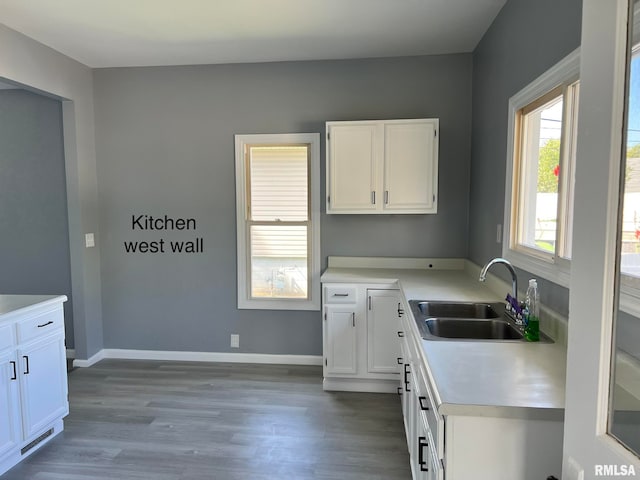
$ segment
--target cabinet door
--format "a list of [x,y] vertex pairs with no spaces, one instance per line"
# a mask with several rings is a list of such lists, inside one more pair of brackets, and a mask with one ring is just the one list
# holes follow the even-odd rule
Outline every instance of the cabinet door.
[[26,346],[18,350],[19,364],[18,374],[20,381],[23,421],[23,430],[25,438],[37,433],[50,422],[68,413],[66,361],[65,356],[64,337],[55,335]]
[[428,431],[418,415],[415,422],[415,430],[413,440],[415,447],[412,453],[415,455],[411,457],[412,469],[414,472],[413,480],[433,480],[430,475],[431,469],[431,464]]
[[385,173],[384,192],[384,211],[406,213],[436,213],[437,209],[436,197],[437,193],[437,149],[438,119],[433,119],[416,121],[397,121],[385,123],[384,128],[384,169]]
[[355,305],[337,306],[326,306],[325,319],[325,353],[326,357],[325,374],[357,374],[357,369],[356,322]]
[[328,122],[327,127],[327,189],[328,193],[327,206],[327,213],[360,213],[375,212],[382,201],[376,193],[379,160],[380,150],[378,146],[379,140],[377,133],[378,125],[368,123],[334,125]]
[[368,289],[367,294],[367,317],[368,373],[398,373],[398,350],[397,333],[400,326],[399,315],[401,300],[398,290],[378,290]]
[[0,458],[7,452],[14,448],[22,439],[20,421],[20,415],[19,392],[16,359],[14,351],[0,354]]

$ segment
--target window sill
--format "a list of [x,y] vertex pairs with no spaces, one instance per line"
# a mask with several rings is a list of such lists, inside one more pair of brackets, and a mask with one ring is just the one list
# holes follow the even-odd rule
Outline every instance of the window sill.
[[516,267],[526,271],[539,277],[557,284],[566,288],[570,287],[570,267],[547,261],[514,250],[508,249],[503,252],[503,257],[508,260]]
[[319,292],[313,299],[309,300],[279,299],[249,299],[239,300],[238,305],[239,309],[272,310],[312,311],[320,311],[321,309],[319,298],[320,297]]

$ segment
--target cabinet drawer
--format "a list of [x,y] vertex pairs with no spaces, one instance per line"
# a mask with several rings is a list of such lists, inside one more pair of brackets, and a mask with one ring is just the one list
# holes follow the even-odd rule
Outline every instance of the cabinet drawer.
[[435,452],[439,452],[441,436],[444,432],[441,432],[442,428],[440,425],[440,416],[435,408],[435,404],[421,368],[420,374],[417,380],[417,384],[418,408],[423,422],[432,436],[432,446]]
[[330,286],[325,286],[324,293],[324,302],[328,304],[339,303],[356,303],[357,299],[357,292],[356,287],[352,286],[328,285]]
[[62,308],[41,313],[23,320],[17,323],[18,342],[23,343],[33,339],[57,332],[64,332],[64,317]]
[[4,350],[5,348],[9,348],[15,345],[14,329],[12,324],[7,325],[0,325],[0,351]]
[[439,442],[440,436],[439,415],[436,410],[434,402],[431,396],[429,391],[427,389],[426,396],[427,400],[423,403],[427,403],[429,407],[427,411],[423,412],[425,414],[429,429],[433,438],[432,444],[435,451],[438,452]]

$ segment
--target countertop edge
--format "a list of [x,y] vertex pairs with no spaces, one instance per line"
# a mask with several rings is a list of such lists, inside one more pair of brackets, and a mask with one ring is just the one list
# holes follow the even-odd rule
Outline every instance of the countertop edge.
[[478,405],[463,404],[441,403],[438,407],[438,413],[445,416],[448,415],[467,416],[509,418],[541,421],[564,421],[564,408],[549,407],[521,406],[522,407],[512,406]]
[[[15,315],[22,315],[27,314],[33,311],[60,303],[61,304],[67,301],[68,297],[64,295],[0,295],[0,305],[4,301],[9,303],[5,311],[0,312],[0,321]],[[22,305],[11,307],[11,300],[16,301],[20,296],[23,301]],[[23,302],[31,302],[26,304]]]

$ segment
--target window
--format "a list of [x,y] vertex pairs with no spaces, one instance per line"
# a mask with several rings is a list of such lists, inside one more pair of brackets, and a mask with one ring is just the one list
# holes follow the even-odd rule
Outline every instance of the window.
[[636,32],[640,31],[640,26],[637,22],[640,16],[637,10],[634,14],[633,39],[629,70],[626,139],[624,182],[623,213],[621,221],[622,232],[620,249],[621,293],[621,308],[632,315],[640,317],[640,41],[637,37]]
[[236,135],[236,195],[237,219],[238,307],[252,309],[286,309],[309,310],[320,308],[319,265],[320,261],[319,234],[319,134],[286,134],[282,135]]
[[571,249],[574,171],[579,88],[578,74],[579,66],[579,56],[577,50],[509,100],[509,131],[507,189],[505,212],[505,233],[502,254],[518,267],[568,287]]

